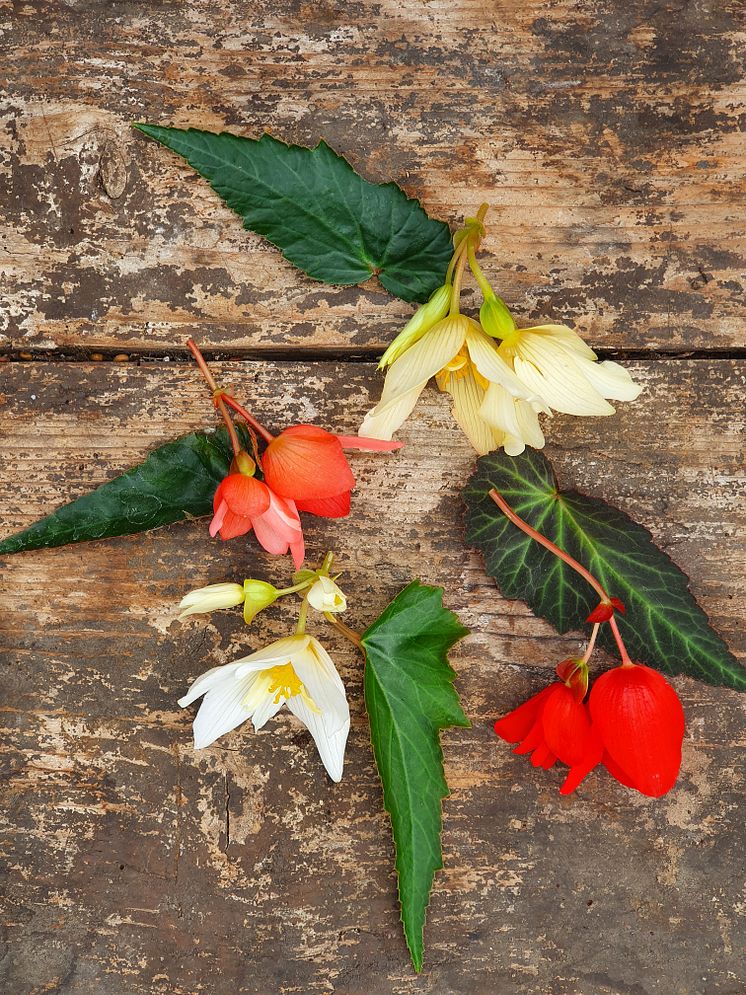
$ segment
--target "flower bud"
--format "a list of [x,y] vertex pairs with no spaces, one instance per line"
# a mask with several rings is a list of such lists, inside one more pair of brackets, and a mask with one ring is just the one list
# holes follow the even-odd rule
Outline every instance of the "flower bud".
[[183,598],[179,606],[182,610],[178,619],[182,619],[192,614],[207,613],[216,610],[230,608],[241,604],[244,600],[244,588],[236,583],[221,583],[211,585],[192,591]]
[[587,663],[581,658],[570,658],[557,665],[555,672],[558,676],[571,691],[576,701],[582,702],[588,690],[589,674]]
[[402,330],[390,344],[379,362],[379,369],[383,369],[390,365],[420,339],[428,330],[445,317],[450,308],[452,288],[450,284],[444,284],[433,293],[427,303],[420,306]]
[[254,460],[245,450],[240,450],[233,459],[236,471],[246,476],[253,477],[256,472],[256,464]]
[[273,603],[279,595],[278,589],[269,583],[254,579],[244,580],[243,591],[244,599],[244,620],[246,624],[250,624],[254,617],[261,611]]
[[310,605],[318,611],[336,613],[345,611],[347,606],[345,595],[337,585],[330,577],[321,575],[308,591],[307,598]]
[[516,326],[510,311],[501,299],[493,295],[485,298],[480,309],[480,322],[484,331],[493,338],[504,338],[513,332]]

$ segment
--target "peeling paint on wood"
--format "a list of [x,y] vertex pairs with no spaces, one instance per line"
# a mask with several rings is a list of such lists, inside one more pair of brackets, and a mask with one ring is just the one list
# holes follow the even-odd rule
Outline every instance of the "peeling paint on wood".
[[[520,603],[504,601],[464,543],[460,488],[475,457],[450,418],[447,397],[429,389],[402,433],[407,446],[397,454],[353,454],[358,484],[350,521],[305,520],[311,556],[337,549],[350,597],[349,622],[363,628],[413,575],[446,585],[446,602],[474,632],[454,654],[460,693],[474,726],[443,736],[451,798],[445,802],[445,870],[435,878],[424,976],[412,976],[398,923],[391,844],[369,746],[358,658],[330,632],[319,631],[338,661],[351,698],[352,726],[345,779],[338,787],[327,780],[305,730],[283,713],[258,735],[245,726],[205,752],[192,751],[189,711],[175,703],[197,673],[284,633],[281,610],[273,606],[247,631],[236,613],[176,622],[175,605],[188,587],[252,575],[285,582],[290,563],[264,555],[252,541],[211,542],[202,521],[139,536],[9,557],[2,572],[2,721],[7,883],[3,912],[7,948],[0,974],[7,992],[136,993],[485,993],[736,993],[743,968],[738,915],[743,817],[742,699],[736,694],[677,677],[688,720],[682,779],[661,802],[634,796],[602,774],[593,774],[575,797],[560,798],[561,771],[537,772],[493,737],[491,721],[545,683],[556,661],[579,649],[580,635],[559,636]],[[646,391],[610,419],[555,418],[548,430],[550,455],[564,480],[613,501],[643,522],[692,579],[696,595],[735,651],[743,654],[744,572],[743,364],[724,360],[654,361],[631,365]],[[136,461],[162,438],[164,421],[173,436],[213,422],[198,373],[189,367],[15,362],[1,367],[4,535]],[[380,388],[381,376],[368,364],[263,364],[220,364],[215,370],[274,428],[305,418],[340,431],[353,431]]]

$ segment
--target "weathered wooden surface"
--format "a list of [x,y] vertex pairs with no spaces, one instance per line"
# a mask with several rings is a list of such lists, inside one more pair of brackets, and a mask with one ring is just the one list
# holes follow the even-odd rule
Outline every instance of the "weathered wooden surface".
[[[230,363],[219,370],[273,427],[301,418],[351,432],[381,385],[371,364],[320,360],[375,353],[411,311],[374,284],[341,290],[309,282],[241,224],[180,160],[130,130],[135,119],[313,143],[323,136],[371,180],[396,179],[433,214],[454,223],[484,200],[492,205],[486,269],[523,323],[550,318],[576,324],[595,347],[645,354],[631,366],[648,389],[609,420],[554,419],[548,450],[565,481],[616,502],[644,524],[692,578],[693,591],[734,650],[742,655],[746,588],[744,441],[744,158],[744,5],[732,2],[392,0],[355,2],[0,0],[3,73],[0,82],[0,352],[55,360],[0,365],[0,494],[4,536],[130,465],[163,439],[211,423],[207,396],[194,370],[178,361],[187,334],[225,355],[281,355],[285,362]],[[361,993],[368,995],[739,995],[746,987],[739,891],[744,877],[742,698],[677,677],[688,720],[683,773],[673,793],[656,803],[594,773],[573,798],[559,798],[560,771],[536,772],[493,737],[491,721],[545,683],[553,665],[580,645],[501,597],[464,543],[460,491],[474,458],[450,419],[446,398],[430,390],[403,432],[408,447],[393,456],[354,455],[359,485],[350,521],[306,520],[311,555],[335,548],[347,571],[351,623],[363,628],[414,574],[447,587],[446,601],[474,632],[454,653],[463,701],[474,727],[443,736],[452,797],[445,803],[445,869],[435,880],[423,977],[412,975],[397,918],[392,848],[367,738],[358,659],[332,634],[323,633],[348,684],[353,718],[345,780],[329,783],[305,732],[283,713],[258,735],[245,727],[199,755],[191,748],[190,719],[175,703],[196,674],[283,632],[280,609],[269,609],[251,631],[230,613],[178,623],[173,608],[187,588],[252,574],[285,582],[290,567],[248,542],[211,543],[203,523],[183,524],[148,535],[9,557],[0,577],[2,848],[5,874],[0,989],[10,995]],[[96,353],[130,355],[126,364],[76,362]],[[138,363],[144,355],[169,355],[178,362]]]
[[267,129],[282,139],[313,145],[323,136],[372,180],[396,179],[438,217],[454,222],[485,200],[492,205],[488,271],[523,322],[550,319],[575,323],[595,345],[611,348],[684,350],[744,346],[743,210],[744,20],[741,0],[679,2],[594,0],[508,0],[501,4],[470,0],[385,0],[349,3],[252,0],[140,3],[103,0],[0,0],[7,95],[2,106],[0,202],[6,225],[0,260],[7,279],[6,304],[0,316],[0,345],[18,351],[166,350],[182,345],[186,332],[223,349],[272,349],[292,343],[310,350],[373,349],[386,342],[409,309],[376,286],[338,291],[307,281],[241,225],[181,160],[131,131],[132,120],[237,131],[255,137]]
[[[175,702],[197,673],[283,633],[282,611],[270,608],[250,631],[231,612],[179,623],[173,609],[186,588],[252,574],[284,582],[290,562],[262,554],[252,541],[212,542],[203,522],[180,524],[151,534],[7,558],[2,573],[4,840],[7,880],[3,917],[6,947],[0,977],[9,994],[60,990],[68,995],[287,993],[582,993],[737,994],[745,982],[738,905],[743,872],[742,700],[737,694],[677,677],[688,720],[682,777],[672,794],[657,802],[634,796],[599,772],[569,799],[559,798],[560,771],[537,772],[493,737],[492,720],[546,682],[554,663],[579,647],[578,636],[560,637],[519,603],[504,602],[474,554],[464,549],[460,490],[474,456],[451,422],[446,397],[429,389],[402,434],[408,445],[398,454],[352,456],[359,483],[351,520],[327,522],[305,516],[311,556],[334,547],[346,569],[350,622],[363,628],[413,575],[447,586],[446,601],[474,631],[454,654],[461,696],[474,727],[443,736],[451,796],[445,806],[445,869],[436,879],[427,932],[426,971],[417,979],[410,970],[398,922],[389,831],[373,766],[361,696],[361,661],[330,632],[322,632],[348,684],[353,720],[345,778],[338,787],[327,780],[306,733],[283,713],[258,735],[245,726],[205,752],[191,747],[190,718]],[[619,504],[643,522],[693,579],[693,588],[719,630],[741,654],[746,585],[744,580],[743,363],[713,360],[633,363],[646,392],[612,419],[555,419],[548,452],[564,478]],[[188,366],[44,363],[1,366],[4,535],[136,461],[162,437],[164,420],[174,435],[211,423],[209,400],[195,371]],[[304,417],[340,431],[354,429],[381,382],[371,365],[234,363],[217,369],[273,428]]]

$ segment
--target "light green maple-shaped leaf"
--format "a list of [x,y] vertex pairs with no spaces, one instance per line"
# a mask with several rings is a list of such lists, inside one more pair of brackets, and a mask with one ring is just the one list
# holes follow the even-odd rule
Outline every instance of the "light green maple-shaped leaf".
[[347,285],[361,283],[375,274],[386,289],[408,302],[425,302],[442,281],[453,249],[448,225],[432,218],[394,182],[376,184],[363,179],[347,161],[322,140],[314,149],[282,142],[267,134],[256,140],[230,134],[138,124],[134,127],[184,158],[243,219],[245,227],[267,238],[288,260],[311,277],[330,284]]
[[427,906],[435,872],[442,867],[441,835],[442,825],[442,800],[448,795],[439,732],[446,727],[469,725],[453,685],[456,675],[447,660],[447,653],[454,643],[468,633],[454,614],[442,606],[443,589],[413,582],[404,589],[362,636],[362,643],[366,657],[364,688],[374,754],[383,786],[384,804],[390,816],[395,844],[401,916],[407,943],[415,970],[421,971],[423,956],[423,933]]
[[[481,551],[487,568],[505,597],[525,600],[537,614],[549,620],[561,633],[580,628],[599,599],[585,579],[510,522],[488,495],[494,487],[519,516],[588,569],[610,596],[621,598],[627,613],[616,618],[631,658],[668,674],[686,674],[711,684],[746,690],[746,671],[730,651],[690,592],[686,574],[653,542],[650,533],[622,511],[600,499],[560,489],[551,464],[543,454],[529,449],[516,458],[497,451],[481,458],[464,492],[467,508],[467,539]],[[612,652],[616,648],[608,626],[602,626],[600,639]]]

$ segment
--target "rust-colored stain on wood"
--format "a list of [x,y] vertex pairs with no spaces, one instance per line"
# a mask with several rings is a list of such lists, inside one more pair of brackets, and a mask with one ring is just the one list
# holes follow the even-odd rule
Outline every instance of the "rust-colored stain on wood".
[[[740,3],[485,2],[254,2],[0,2],[6,88],[1,109],[0,349],[13,360],[0,365],[1,535],[9,534],[126,468],[165,438],[213,423],[208,396],[182,351],[186,335],[238,360],[215,368],[272,428],[300,419],[352,433],[382,384],[373,364],[354,361],[387,343],[411,310],[375,284],[339,290],[311,282],[251,233],[180,160],[130,130],[134,119],[313,143],[323,136],[371,180],[396,179],[432,213],[453,223],[484,199],[492,205],[486,269],[522,321],[566,320],[603,350],[631,350],[644,393],[609,419],[554,418],[547,451],[564,482],[608,499],[632,514],[691,576],[694,593],[735,652],[743,654],[744,514],[743,11]],[[251,541],[210,542],[204,522],[176,525],[152,534],[9,557],[0,577],[3,864],[0,988],[11,995],[307,993],[478,995],[735,995],[746,986],[740,892],[743,880],[743,705],[737,694],[675,677],[688,719],[681,780],[660,802],[635,796],[598,772],[571,798],[559,797],[560,771],[537,772],[493,737],[492,720],[544,684],[557,661],[579,649],[581,633],[560,636],[520,603],[504,601],[463,539],[461,489],[475,457],[453,424],[446,397],[428,389],[401,435],[407,446],[395,455],[352,455],[358,484],[349,521],[306,520],[310,556],[335,548],[346,574],[351,624],[365,627],[412,576],[446,585],[446,602],[473,631],[454,653],[463,703],[474,725],[442,737],[452,795],[445,803],[444,870],[437,876],[429,915],[425,972],[412,974],[398,921],[392,847],[368,740],[359,660],[331,631],[323,633],[348,685],[353,723],[343,783],[328,782],[305,730],[282,713],[257,735],[248,724],[199,754],[191,748],[191,715],[175,704],[195,675],[283,632],[282,611],[271,607],[249,631],[233,613],[176,622],[176,603],[193,586],[254,575],[286,583],[290,562],[268,557]]]

